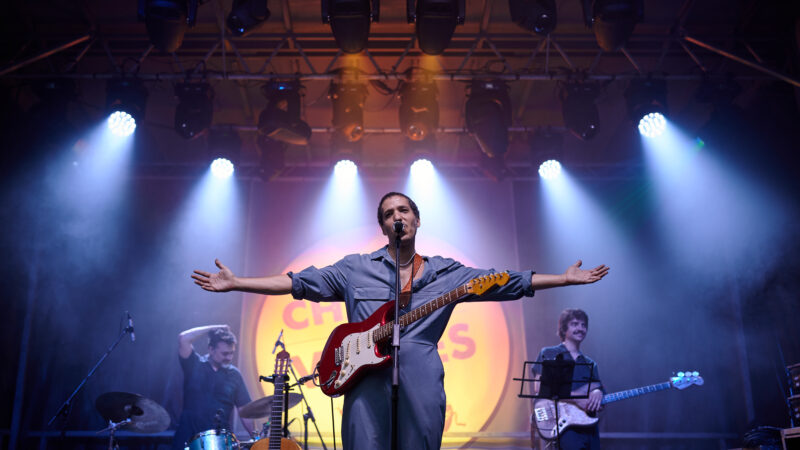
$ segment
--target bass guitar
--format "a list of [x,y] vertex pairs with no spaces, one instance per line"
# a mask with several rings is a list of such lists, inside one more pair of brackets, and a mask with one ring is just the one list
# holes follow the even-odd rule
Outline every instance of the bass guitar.
[[[391,359],[389,345],[393,330],[394,301],[388,301],[364,321],[340,325],[334,329],[329,337],[316,367],[322,392],[331,397],[338,397],[356,385],[359,379],[368,371],[388,364]],[[455,289],[401,316],[399,322],[401,327],[407,326],[443,307],[459,300],[468,295],[481,295],[496,285],[505,285],[509,279],[509,273],[503,272],[478,277]]]
[[[585,399],[562,400],[558,402],[558,425],[556,429],[556,411],[554,400],[540,398],[535,400],[532,418],[532,424],[538,431],[540,436],[546,440],[556,439],[556,430],[560,435],[571,426],[591,426],[598,422],[599,418],[588,414],[582,407],[586,403]],[[689,371],[685,372],[679,372],[667,382],[604,395],[601,405],[621,400],[632,398],[651,393],[672,388],[682,390],[693,385],[702,385],[704,381],[697,372]],[[577,396],[586,394],[585,388],[571,394]]]

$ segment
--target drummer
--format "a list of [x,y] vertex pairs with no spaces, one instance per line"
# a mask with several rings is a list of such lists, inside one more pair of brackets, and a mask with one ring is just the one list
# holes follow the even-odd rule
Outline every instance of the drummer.
[[[184,402],[183,409],[173,441],[173,450],[183,450],[185,445],[196,433],[217,428],[231,430],[232,420],[232,410],[235,405],[237,409],[251,401],[239,369],[232,364],[237,342],[236,338],[227,325],[207,325],[186,330],[180,333],[178,337],[180,362],[184,375]],[[191,343],[203,336],[208,336],[208,354],[200,356]],[[252,435],[253,425],[251,420],[241,419],[245,429]]]

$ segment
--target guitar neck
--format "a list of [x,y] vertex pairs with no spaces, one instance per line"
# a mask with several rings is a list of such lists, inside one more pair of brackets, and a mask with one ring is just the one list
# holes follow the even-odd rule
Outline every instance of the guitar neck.
[[284,386],[285,384],[284,375],[279,376],[276,374],[274,378],[274,391],[273,400],[270,405],[270,437],[268,443],[268,450],[280,450],[281,446],[281,439],[283,436],[283,428],[282,424],[283,418],[284,396]]
[[[407,326],[439,309],[460,299],[468,294],[468,290],[467,285],[463,285],[405,314],[401,316],[399,322],[400,326]],[[390,321],[378,328],[373,335],[374,342],[380,343],[391,337],[394,321]]]
[[665,381],[664,383],[656,384],[608,394],[604,396],[601,404],[605,404],[621,400],[637,397],[646,394],[668,389],[671,387],[671,383]]

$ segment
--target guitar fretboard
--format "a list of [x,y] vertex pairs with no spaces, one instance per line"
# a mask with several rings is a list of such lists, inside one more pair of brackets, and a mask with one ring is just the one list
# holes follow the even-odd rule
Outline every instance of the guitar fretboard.
[[283,435],[283,428],[282,424],[284,401],[284,384],[285,386],[284,374],[275,373],[274,378],[274,391],[273,400],[270,405],[270,435],[268,443],[268,450],[281,450],[281,439]]
[[[418,320],[447,305],[460,299],[469,293],[467,283],[415,309],[401,316],[399,323],[403,327],[409,325]],[[390,321],[378,328],[373,335],[373,342],[380,343],[389,338],[392,334],[392,330],[394,325],[394,321]]]
[[604,395],[601,405],[617,401],[635,397],[650,393],[668,389],[671,387],[671,383],[667,382],[623,391],[622,391]]

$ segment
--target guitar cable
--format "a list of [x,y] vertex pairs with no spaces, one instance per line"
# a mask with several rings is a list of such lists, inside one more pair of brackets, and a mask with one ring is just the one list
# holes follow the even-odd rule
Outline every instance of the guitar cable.
[[333,447],[336,450],[336,442],[335,429],[335,425],[334,408],[333,397],[330,397],[331,406],[332,422]]

